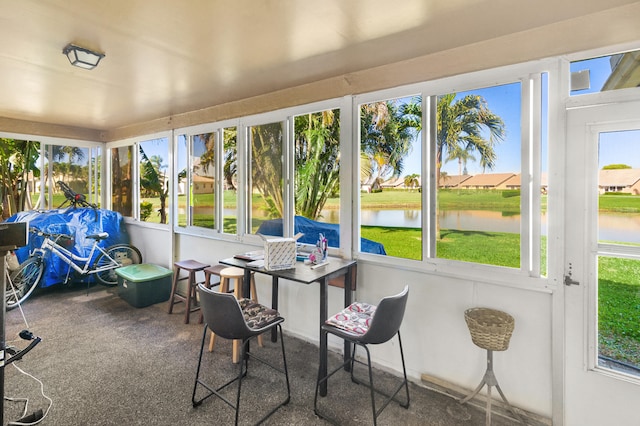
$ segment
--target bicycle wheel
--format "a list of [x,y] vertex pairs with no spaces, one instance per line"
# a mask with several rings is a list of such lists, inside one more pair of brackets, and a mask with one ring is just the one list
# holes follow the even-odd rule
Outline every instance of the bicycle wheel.
[[[127,244],[120,244],[108,247],[105,251],[108,256],[102,253],[97,258],[93,265],[93,269],[113,265],[113,268],[102,271],[95,274],[98,282],[101,284],[108,286],[113,286],[118,284],[118,278],[115,269],[119,267],[142,263],[142,256],[139,250],[134,246]],[[118,266],[115,266],[114,261],[115,260]]]
[[17,268],[8,278],[5,289],[5,304],[7,311],[15,308],[27,299],[38,285],[42,277],[44,270],[44,263],[41,257],[30,257]]

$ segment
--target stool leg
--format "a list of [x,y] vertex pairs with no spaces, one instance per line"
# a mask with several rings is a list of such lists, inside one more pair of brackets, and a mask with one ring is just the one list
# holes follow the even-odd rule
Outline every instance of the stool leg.
[[193,288],[193,284],[195,281],[195,272],[190,270],[187,283],[186,298],[186,304],[184,324],[188,324],[189,322],[191,310]]
[[172,286],[171,295],[169,301],[168,313],[171,314],[173,309],[174,302],[174,298],[177,288],[178,279],[179,275],[179,268],[176,267],[174,271]]
[[[210,281],[211,273],[210,273],[206,271],[203,273],[205,274],[204,283],[203,283],[206,288],[210,288]],[[201,324],[203,323],[203,314],[201,310],[198,323]]]
[[[254,275],[252,272],[250,280],[250,286],[251,300],[255,302],[256,303],[258,303],[257,293],[255,283]],[[262,334],[261,334],[257,336],[259,347],[264,347]]]
[[[233,344],[232,357],[233,363],[237,363],[240,362],[240,356],[242,349],[242,340],[233,340]],[[242,278],[237,278],[235,283],[234,292],[235,296],[238,300],[242,298],[242,290],[243,282]]]
[[[228,292],[228,279],[224,277],[221,277],[220,282],[220,290],[223,294],[224,293]],[[211,352],[214,350],[215,340],[215,333],[211,332],[211,335],[209,345],[209,352]]]

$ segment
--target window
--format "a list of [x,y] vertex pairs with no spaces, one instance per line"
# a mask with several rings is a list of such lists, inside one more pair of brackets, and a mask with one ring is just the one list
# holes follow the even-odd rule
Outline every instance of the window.
[[547,184],[543,157],[546,153],[546,74],[538,73],[518,78],[507,78],[508,83],[435,95],[432,85],[418,85],[418,94],[375,98],[373,93],[357,97],[360,131],[360,208],[359,213],[360,253],[376,253],[367,242],[382,246],[385,256],[421,262],[437,259],[511,268],[536,276],[545,275],[546,238],[544,234]]
[[133,151],[134,147],[130,145],[111,149],[111,209],[120,213],[124,216],[133,217]]
[[640,50],[635,51],[624,52],[611,55],[572,62],[570,66],[571,74],[571,96],[629,88],[640,87],[640,72],[638,72],[638,65],[640,62]]
[[508,84],[458,93],[450,93],[437,97],[436,176],[438,184],[436,234],[436,257],[440,258],[516,268],[520,268],[521,190],[521,83]]
[[315,244],[321,232],[327,239],[330,247],[339,247],[340,201],[340,109],[328,109],[323,111],[294,116],[294,151],[295,163],[294,167],[295,185],[294,191],[295,203],[295,215],[294,232],[300,232],[305,235],[298,241],[309,244]]
[[3,214],[6,218],[18,211],[25,211],[33,209],[54,209],[68,204],[58,182],[62,182],[78,194],[83,195],[88,202],[100,205],[101,187],[101,156],[102,148],[91,143],[83,143],[82,146],[51,138],[43,138],[43,141],[1,138],[0,149],[0,194],[6,201]]
[[139,219],[143,221],[163,224],[167,224],[169,219],[169,209],[168,205],[170,201],[169,192],[168,160],[169,155],[168,137],[142,141],[138,143],[140,156],[139,181]]
[[237,127],[232,127],[226,127],[222,129],[223,139],[223,163],[222,167],[223,181],[223,215],[222,232],[228,234],[237,234],[238,198],[238,152]]
[[263,222],[283,218],[284,210],[283,161],[283,142],[284,134],[282,121],[248,127],[249,138],[250,166],[248,204],[248,231],[253,234],[257,233]]
[[215,133],[202,133],[191,136],[190,141],[191,145],[190,150],[189,199],[189,210],[191,214],[191,225],[213,229],[215,226],[215,202],[214,197],[215,193],[214,189],[215,185]]
[[366,103],[359,106],[360,120],[360,251],[364,252],[418,260],[423,259],[422,202],[421,180],[422,160],[421,138],[422,122],[422,101],[420,96],[403,97]]

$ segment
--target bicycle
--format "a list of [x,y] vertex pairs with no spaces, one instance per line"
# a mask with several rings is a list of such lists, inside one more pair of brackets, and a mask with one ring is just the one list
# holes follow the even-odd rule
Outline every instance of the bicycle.
[[[100,241],[107,239],[109,235],[106,231],[84,237],[93,241],[90,253],[86,257],[74,254],[65,246],[70,247],[73,243],[73,236],[66,234],[52,234],[30,227],[30,232],[44,237],[42,244],[31,252],[29,256],[16,270],[11,273],[5,289],[5,304],[7,311],[15,308],[27,299],[38,285],[45,271],[46,264],[45,259],[50,253],[55,255],[70,267],[64,282],[67,283],[72,269],[83,277],[93,275],[100,284],[108,286],[115,286],[118,282],[115,269],[124,266],[142,263],[142,256],[140,252],[135,246],[128,244],[118,244],[103,248],[99,246]],[[96,258],[92,263],[95,254]]]

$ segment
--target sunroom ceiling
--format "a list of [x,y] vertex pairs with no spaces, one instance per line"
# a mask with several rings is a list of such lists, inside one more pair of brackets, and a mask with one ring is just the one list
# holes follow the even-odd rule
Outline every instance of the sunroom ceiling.
[[[636,2],[621,0],[584,1],[464,0],[326,0],[318,2],[299,0],[202,0],[172,1],[131,0],[0,0],[0,118],[78,127],[97,130],[109,130],[183,113],[367,69],[547,26],[556,32],[560,44],[576,17],[607,12],[613,20],[617,10]],[[103,52],[107,55],[96,69],[89,71],[71,66],[61,51],[70,42]],[[626,28],[618,28],[613,21],[611,40],[624,39]]]

